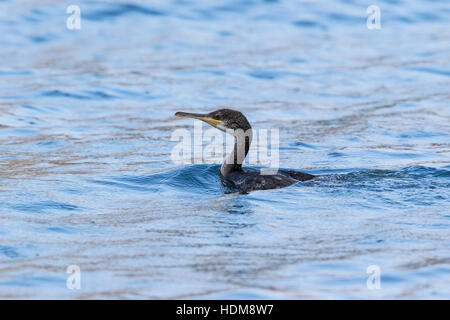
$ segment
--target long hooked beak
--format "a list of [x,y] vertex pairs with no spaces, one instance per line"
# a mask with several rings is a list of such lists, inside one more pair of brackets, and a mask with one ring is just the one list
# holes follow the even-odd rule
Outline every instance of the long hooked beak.
[[214,127],[217,127],[217,125],[223,123],[221,122],[223,121],[214,119],[205,114],[199,114],[183,112],[177,112],[176,111],[175,116],[182,117],[184,117],[196,119],[201,120],[209,124]]

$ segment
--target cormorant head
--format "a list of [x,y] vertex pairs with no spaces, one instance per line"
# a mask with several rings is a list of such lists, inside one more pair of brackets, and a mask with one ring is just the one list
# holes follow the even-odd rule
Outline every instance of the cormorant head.
[[250,124],[244,115],[240,112],[235,110],[227,109],[221,109],[205,114],[196,114],[192,113],[180,112],[175,113],[175,116],[192,118],[201,120],[223,131],[227,131],[231,133],[236,130],[240,129],[245,132],[251,128]]

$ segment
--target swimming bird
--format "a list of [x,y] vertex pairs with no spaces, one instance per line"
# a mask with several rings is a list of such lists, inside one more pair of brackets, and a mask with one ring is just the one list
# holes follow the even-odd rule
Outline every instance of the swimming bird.
[[292,170],[279,170],[274,174],[262,174],[257,171],[242,170],[242,164],[249,150],[252,139],[252,129],[250,124],[246,117],[239,111],[230,109],[221,109],[206,114],[202,114],[182,112],[176,112],[174,116],[191,118],[201,120],[218,129],[235,136],[234,150],[225,158],[220,170],[222,177],[237,188],[245,192],[257,190],[275,189],[285,187],[301,181],[312,180],[315,176],[310,174]]

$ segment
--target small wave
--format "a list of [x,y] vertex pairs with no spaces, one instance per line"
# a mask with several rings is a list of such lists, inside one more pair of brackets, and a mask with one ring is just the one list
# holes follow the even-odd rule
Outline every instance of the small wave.
[[442,168],[435,168],[420,166],[404,167],[399,170],[373,169],[360,169],[344,173],[333,173],[328,174],[325,170],[319,173],[317,178],[313,180],[304,183],[304,185],[314,186],[318,183],[323,186],[328,185],[349,188],[357,188],[369,190],[382,190],[409,189],[436,188],[436,185],[449,187],[450,183],[446,178],[450,177],[450,170]]
[[29,37],[29,40],[34,43],[37,44],[45,43],[51,41],[54,37],[50,35],[46,34],[44,35],[34,35]]
[[330,13],[328,16],[329,19],[333,21],[344,22],[349,22],[356,23],[365,22],[365,19],[367,19],[363,16],[356,16],[348,14],[338,13]]
[[147,192],[151,191],[154,192],[159,190],[155,188],[150,188],[132,184],[126,183],[120,183],[115,181],[111,181],[106,179],[102,180],[96,179],[90,179],[86,181],[88,182],[98,184],[110,187],[114,187],[121,188],[129,189],[137,191],[143,191]]
[[16,258],[20,256],[16,249],[14,248],[13,247],[0,245],[0,255],[3,255],[9,258]]
[[291,23],[295,26],[299,28],[312,28],[323,29],[323,30],[327,29],[327,27],[315,21],[311,20],[298,20]]
[[73,93],[69,92],[56,89],[57,90],[51,90],[45,91],[41,93],[41,96],[55,98],[70,98],[80,100],[111,100],[116,98],[116,96],[107,93],[103,91],[97,90],[89,90],[82,92],[85,94]]
[[293,147],[299,147],[297,148],[300,149],[310,149],[315,150],[331,148],[330,146],[320,145],[316,144],[312,144],[301,142],[295,142],[288,144]]
[[408,68],[406,69],[422,72],[429,73],[437,75],[441,75],[443,76],[450,77],[450,71],[448,70],[443,69],[439,69],[423,67],[416,67],[412,68]]
[[41,93],[41,96],[47,97],[64,98],[70,98],[84,100],[89,99],[89,97],[77,94],[71,93],[65,91],[57,90],[48,90],[50,91],[45,91]]
[[344,176],[358,179],[375,178],[409,178],[432,177],[446,177],[450,175],[450,170],[445,169],[445,167],[441,168],[437,168],[421,166],[413,166],[407,167],[397,170],[379,169],[366,169],[358,170],[341,175]]
[[133,4],[109,4],[107,9],[103,9],[86,14],[84,17],[89,20],[104,20],[121,16],[132,14],[139,14],[157,16],[161,16],[166,14],[161,11],[146,7],[141,5]]
[[170,192],[193,193],[197,194],[206,193],[222,193],[228,189],[221,184],[220,175],[220,165],[197,164],[170,170],[164,172],[147,175],[134,176],[130,175],[126,175],[118,177],[111,177],[101,180],[89,180],[89,182],[112,187],[131,189],[138,191],[150,192]]
[[60,210],[71,211],[79,209],[78,206],[67,203],[58,202],[54,201],[42,201],[40,202],[36,202],[17,205],[12,205],[11,207],[16,210],[28,213],[32,213],[47,214],[54,210]]
[[247,73],[250,76],[257,79],[268,80],[272,80],[283,77],[307,77],[305,76],[307,75],[296,72],[284,71],[280,71],[260,70],[254,70]]
[[0,70],[0,76],[19,76],[32,75],[32,71],[24,70]]
[[17,287],[41,287],[46,284],[57,285],[61,284],[59,283],[64,283],[65,279],[62,277],[44,276],[40,276],[42,277],[24,277],[16,279],[11,280],[3,281],[0,282],[0,286]]
[[192,165],[185,167],[179,168],[164,172],[146,176],[137,176],[139,177],[128,176],[120,178],[121,181],[141,185],[155,185],[155,184],[186,191],[186,188],[193,192],[212,190],[217,190],[220,185],[220,165],[215,165],[200,164],[196,165]]

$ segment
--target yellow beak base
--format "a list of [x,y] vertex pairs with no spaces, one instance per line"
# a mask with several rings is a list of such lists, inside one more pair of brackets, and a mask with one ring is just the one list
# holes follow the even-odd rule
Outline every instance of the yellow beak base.
[[208,115],[202,114],[198,114],[182,112],[178,112],[174,114],[176,115],[174,116],[183,117],[184,117],[196,119],[203,121],[209,124],[214,127],[223,122],[221,120],[217,120],[207,116]]

